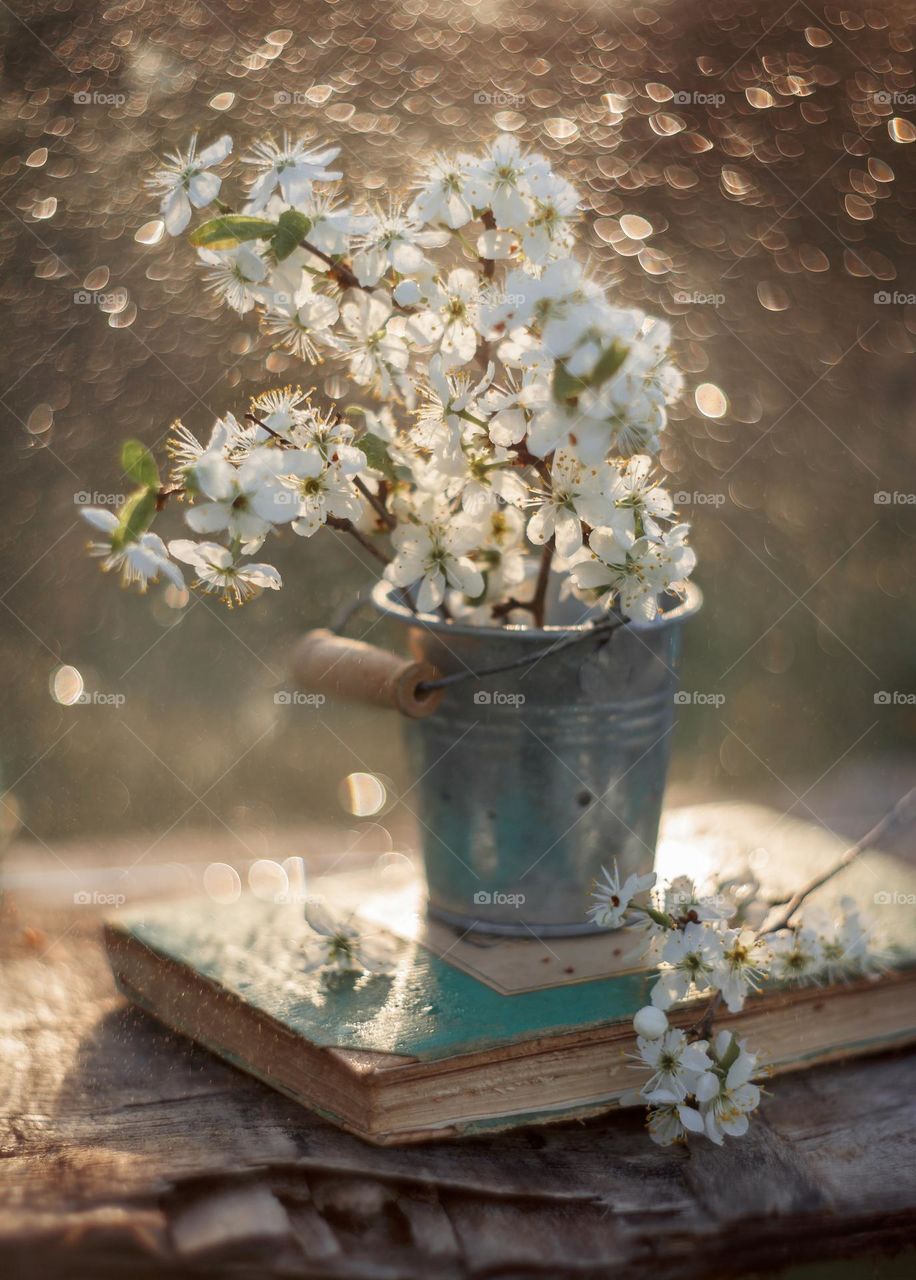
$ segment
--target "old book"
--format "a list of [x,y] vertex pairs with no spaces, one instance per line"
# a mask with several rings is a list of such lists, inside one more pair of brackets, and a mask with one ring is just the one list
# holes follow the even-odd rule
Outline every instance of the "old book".
[[[528,1123],[587,1116],[612,1108],[634,1086],[632,1014],[647,1001],[653,977],[636,931],[564,940],[495,939],[457,933],[424,918],[421,887],[407,861],[388,858],[384,866],[329,877],[308,887],[335,911],[358,910],[367,931],[385,928],[399,956],[393,975],[330,976],[305,970],[302,948],[311,935],[301,905],[267,902],[245,895],[230,906],[201,900],[142,909],[107,922],[105,938],[120,990],[162,1022],[364,1139],[381,1144],[414,1142]],[[831,986],[769,990],[720,1022],[745,1035],[775,1073],[916,1041],[916,874],[900,859],[870,851],[819,892],[814,902],[828,908],[845,892],[855,897],[875,921],[879,935],[894,952],[894,968],[881,978]],[[715,805],[675,811],[668,817],[657,860],[662,876],[736,871],[750,863],[775,898],[834,861],[844,846],[830,834],[763,809]],[[696,1006],[685,1005],[671,1019],[686,1026],[696,1019]]]

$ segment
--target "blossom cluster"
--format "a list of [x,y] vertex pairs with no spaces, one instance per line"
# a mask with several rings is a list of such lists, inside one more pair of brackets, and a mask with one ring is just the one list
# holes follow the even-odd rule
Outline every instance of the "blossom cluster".
[[[691,1133],[703,1134],[719,1145],[725,1136],[739,1136],[747,1131],[749,1114],[757,1108],[761,1093],[753,1078],[761,1072],[756,1055],[728,1029],[720,1030],[711,1041],[705,1038],[715,1010],[721,1002],[734,1015],[764,983],[834,982],[877,975],[885,965],[872,944],[871,932],[851,898],[842,897],[837,914],[810,910],[795,924],[766,932],[748,923],[756,915],[764,925],[768,908],[755,900],[756,882],[721,886],[718,892],[702,897],[689,877],[678,877],[643,906],[635,901],[656,887],[656,874],[632,875],[621,882],[616,866],[595,884],[590,919],[602,928],[641,926],[658,947],[658,975],[651,990],[651,1003],[635,1015],[636,1061],[648,1077],[625,1101],[646,1105],[648,1131],[661,1146],[684,1140]],[[681,1002],[699,997],[711,998],[706,1017],[687,1031],[669,1025],[668,1011]]]
[[[240,420],[227,411],[203,443],[179,422],[171,432],[172,474],[165,485],[151,456],[129,441],[136,493],[117,517],[92,507],[82,512],[101,536],[92,549],[129,582],[185,582],[181,566],[191,566],[198,587],[237,603],[282,584],[275,567],[253,560],[267,537],[288,530],[307,539],[324,527],[354,535],[386,564],[384,575],[415,609],[479,621],[544,622],[548,583],[579,598],[586,609],[617,609],[626,617],[652,619],[665,592],[680,593],[696,562],[671,498],[653,471],[669,407],[681,391],[681,376],[669,357],[669,325],[614,302],[573,253],[579,194],[540,154],[525,151],[514,136],[500,135],[479,155],[436,156],[403,202],[355,207],[340,192],[337,147],[314,147],[286,135],[256,143],[244,156],[239,212],[224,202],[221,168],[233,152],[230,137],[172,155],[151,179],[169,235],[190,235],[207,287],[238,314],[256,313],[263,332],[301,365],[303,385],[320,363],[331,362],[347,387],[339,403],[290,385],[256,396]],[[185,504],[187,525],[199,538],[160,539],[150,525],[172,496]],[[215,214],[189,231],[194,211],[215,205]]]

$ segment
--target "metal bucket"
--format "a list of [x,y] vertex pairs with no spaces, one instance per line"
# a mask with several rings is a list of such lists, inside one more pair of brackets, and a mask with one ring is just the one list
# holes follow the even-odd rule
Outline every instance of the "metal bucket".
[[[420,817],[431,913],[459,928],[509,935],[569,935],[593,931],[586,919],[589,890],[600,869],[616,862],[622,876],[652,870],[666,775],[677,685],[681,624],[702,606],[700,589],[690,585],[687,596],[650,623],[630,623],[608,635],[593,635],[514,670],[449,686],[438,709],[426,718],[405,722],[414,774],[411,803]],[[590,630],[587,626],[530,628],[479,627],[414,615],[385,582],[372,591],[375,608],[408,627],[408,649],[446,674],[496,667]]]

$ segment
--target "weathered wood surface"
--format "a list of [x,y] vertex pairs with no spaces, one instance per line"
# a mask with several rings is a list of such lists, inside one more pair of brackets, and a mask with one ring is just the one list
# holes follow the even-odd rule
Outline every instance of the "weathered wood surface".
[[638,1114],[416,1148],[377,1150],[333,1128],[130,1008],[115,992],[100,944],[99,914],[86,907],[54,911],[32,899],[8,897],[0,913],[0,1275],[7,1277],[202,1276],[326,1276],[402,1280],[491,1276],[546,1277],[642,1276],[736,1275],[809,1259],[901,1250],[916,1239],[916,1054],[904,1053],[802,1073],[776,1082],[747,1139],[718,1149],[699,1141],[688,1151],[658,1149],[646,1139]]

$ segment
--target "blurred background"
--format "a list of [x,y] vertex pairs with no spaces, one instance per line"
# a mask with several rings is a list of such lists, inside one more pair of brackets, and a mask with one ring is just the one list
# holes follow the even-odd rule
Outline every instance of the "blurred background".
[[123,592],[87,557],[79,504],[114,502],[124,486],[116,456],[125,435],[156,443],[176,417],[199,433],[258,390],[296,380],[339,394],[334,368],[304,371],[204,292],[188,247],[157,236],[157,204],[142,187],[160,157],[199,129],[204,143],[231,132],[238,150],[273,128],[340,145],[349,190],[385,201],[433,148],[471,148],[506,130],[546,153],[585,193],[584,248],[622,302],[670,317],[689,388],[671,423],[662,462],[693,530],[707,606],[685,635],[684,691],[673,752],[672,799],[764,797],[794,814],[864,831],[877,791],[907,788],[916,714],[916,431],[916,100],[911,5],[733,0],[567,3],[562,0],[125,0],[16,0],[0,9],[3,73],[0,89],[3,484],[0,689],[2,824],[48,867],[97,842],[154,862],[203,838],[228,859],[308,853],[310,840],[396,844],[412,839],[398,722],[363,710],[277,704],[291,644],[303,628],[324,623],[375,577],[371,562],[332,534],[277,543],[285,590],[235,612],[153,588],[145,598]]

